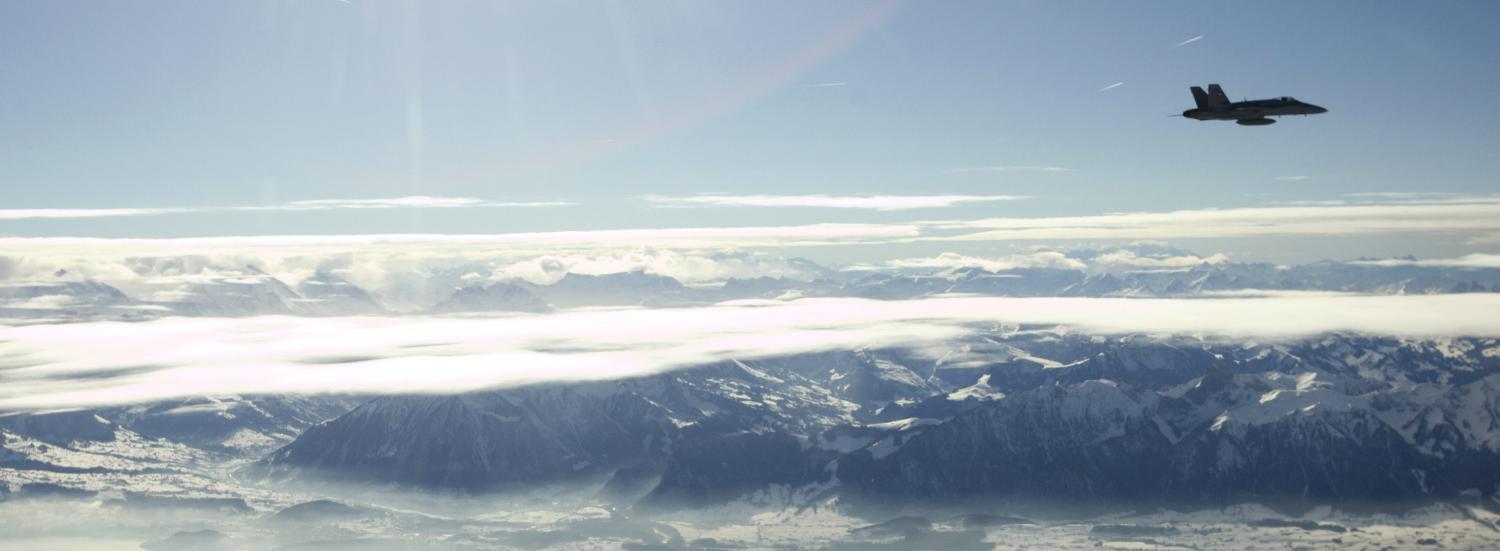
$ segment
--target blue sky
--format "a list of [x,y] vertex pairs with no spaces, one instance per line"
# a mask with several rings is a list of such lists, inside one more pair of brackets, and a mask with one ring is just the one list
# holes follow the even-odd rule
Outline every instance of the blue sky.
[[[1500,147],[1496,29],[1500,6],[1492,2],[1228,3],[1172,2],[404,2],[308,0],[225,2],[11,2],[0,5],[0,209],[180,209],[184,212],[0,219],[0,235],[160,238],[289,234],[490,233],[637,228],[767,226],[1085,216],[1113,212],[1280,206],[1296,201],[1409,202],[1414,196],[1348,196],[1380,192],[1437,193],[1424,201],[1493,201]],[[1451,255],[1500,250],[1499,233],[1480,224],[1449,231],[1304,232],[1280,236],[1219,235],[1197,246],[1243,258]],[[1327,107],[1330,113],[1255,129],[1169,117],[1191,106],[1187,86],[1219,81],[1236,99],[1290,95]],[[950,195],[1027,197],[909,210],[806,207],[663,206],[660,200],[709,194],[787,196]],[[485,206],[229,210],[312,200],[371,200],[409,196],[472,198]],[[836,261],[905,253],[921,247],[907,243],[826,253]],[[926,246],[998,251],[1035,240]],[[558,203],[568,205],[498,206],[494,203]]]

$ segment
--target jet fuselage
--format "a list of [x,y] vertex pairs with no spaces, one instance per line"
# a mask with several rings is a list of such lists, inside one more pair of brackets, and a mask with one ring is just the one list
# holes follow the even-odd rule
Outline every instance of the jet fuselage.
[[1239,125],[1254,126],[1268,125],[1275,122],[1271,117],[1294,115],[1309,115],[1325,113],[1327,109],[1289,97],[1231,102],[1218,84],[1210,84],[1207,91],[1195,86],[1190,88],[1197,106],[1182,113],[1184,117],[1202,121],[1215,120],[1235,120]]
[[1224,107],[1215,109],[1195,108],[1182,112],[1183,116],[1199,120],[1234,120],[1260,118],[1276,116],[1321,114],[1327,112],[1326,108],[1289,98],[1278,98],[1280,99],[1255,100],[1231,103]]

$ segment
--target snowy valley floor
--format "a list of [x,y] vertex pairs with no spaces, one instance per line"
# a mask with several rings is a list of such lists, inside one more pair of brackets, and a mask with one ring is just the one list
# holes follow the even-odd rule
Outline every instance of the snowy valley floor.
[[[785,493],[763,493],[728,505],[646,517],[613,510],[576,491],[517,499],[440,497],[391,493],[357,498],[248,487],[204,473],[61,473],[0,468],[0,479],[16,488],[0,506],[0,549],[148,550],[353,549],[1041,549],[1094,548],[1151,549],[1283,549],[1312,548],[1369,549],[1485,549],[1500,544],[1500,515],[1475,507],[1439,503],[1400,514],[1352,514],[1323,506],[1294,517],[1254,504],[1191,512],[1152,511],[1113,514],[1084,519],[1038,519],[1013,510],[924,516],[912,514],[873,519],[848,515],[835,503],[787,508]],[[93,487],[101,490],[91,494],[62,488]]]

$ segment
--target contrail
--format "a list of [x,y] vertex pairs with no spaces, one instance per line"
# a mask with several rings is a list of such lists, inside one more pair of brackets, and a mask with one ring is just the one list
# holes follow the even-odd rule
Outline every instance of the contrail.
[[1097,91],[1099,92],[1103,92],[1111,90],[1121,86],[1125,83],[1123,82],[1118,82],[1111,84],[1102,88]]
[[1178,43],[1174,45],[1168,49],[1174,49],[1202,40],[1204,37],[1204,35],[1199,35]]

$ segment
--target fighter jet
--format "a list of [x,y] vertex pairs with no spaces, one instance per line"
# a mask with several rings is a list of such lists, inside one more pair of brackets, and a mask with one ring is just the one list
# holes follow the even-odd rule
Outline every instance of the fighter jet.
[[1183,112],[1182,116],[1202,121],[1215,120],[1234,120],[1238,125],[1253,126],[1269,125],[1277,122],[1269,117],[1292,115],[1306,115],[1326,113],[1325,108],[1300,101],[1288,96],[1271,99],[1231,102],[1219,84],[1209,84],[1207,92],[1196,86],[1191,87],[1191,92],[1198,107]]

